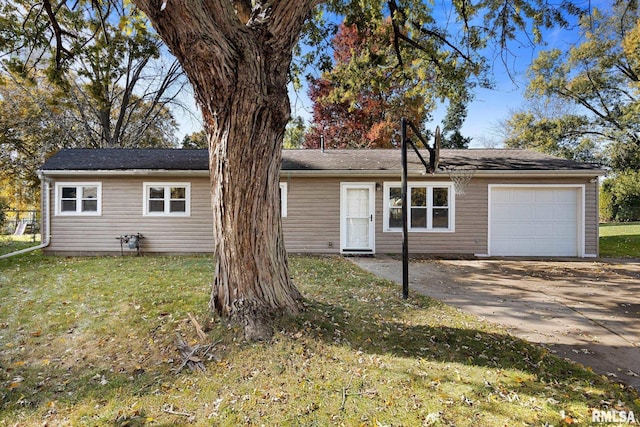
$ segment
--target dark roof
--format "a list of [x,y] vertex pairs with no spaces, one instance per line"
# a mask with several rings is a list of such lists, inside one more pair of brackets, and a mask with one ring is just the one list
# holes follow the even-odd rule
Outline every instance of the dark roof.
[[[46,171],[83,170],[87,171],[122,170],[175,170],[179,171],[194,170],[208,170],[208,150],[156,149],[63,149],[46,161],[40,169]],[[459,167],[490,171],[526,170],[537,171],[597,171],[601,169],[596,165],[563,159],[528,150],[496,149],[469,149],[465,150],[442,150],[440,157],[440,170]],[[370,172],[399,171],[401,167],[401,150],[314,150],[283,150],[282,171],[366,171]],[[424,168],[415,154],[410,151],[408,158],[410,172],[424,172]],[[423,156],[428,162],[428,153],[424,152]]]
[[[452,150],[441,150],[440,155],[439,169],[460,168],[472,168],[480,170],[598,170],[599,166],[558,158],[528,150],[486,149],[470,149]],[[352,170],[375,171],[397,171],[401,169],[401,150],[327,150],[323,153],[318,150],[284,150],[282,170]],[[424,167],[413,151],[409,151],[408,156],[409,170],[424,172]],[[427,152],[421,152],[424,159],[428,162],[429,156]]]
[[62,149],[46,161],[40,169],[47,171],[78,170],[208,170],[208,150],[156,149]]

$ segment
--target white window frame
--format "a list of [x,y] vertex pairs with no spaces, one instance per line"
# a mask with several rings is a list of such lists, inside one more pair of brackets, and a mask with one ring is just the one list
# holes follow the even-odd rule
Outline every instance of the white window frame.
[[[425,232],[432,233],[448,233],[455,232],[455,199],[454,184],[447,182],[426,182],[412,181],[407,183],[409,212],[407,213],[408,231],[421,233]],[[427,227],[411,227],[411,188],[425,188],[427,200]],[[433,188],[444,188],[448,189],[448,224],[449,228],[433,228],[432,224],[433,212]],[[402,227],[389,227],[390,208],[389,204],[390,200],[390,188],[401,188],[401,182],[384,182],[383,209],[383,232],[402,232]]]
[[[102,182],[88,181],[86,182],[56,182],[55,187],[55,208],[56,216],[101,216],[102,200]],[[82,202],[84,199],[82,196],[82,187],[97,187],[97,209],[94,211],[82,211]],[[63,192],[62,189],[69,187],[76,187],[76,211],[62,211],[62,196]]]
[[281,214],[282,219],[283,218],[287,217],[288,192],[288,183],[284,182],[280,182],[279,184],[280,192]]
[[[190,217],[191,193],[191,182],[143,182],[143,216],[164,217]],[[164,200],[164,212],[149,212],[149,189],[153,187],[160,187],[164,188],[165,197],[161,200]],[[171,188],[185,188],[185,212],[170,212],[170,196]]]

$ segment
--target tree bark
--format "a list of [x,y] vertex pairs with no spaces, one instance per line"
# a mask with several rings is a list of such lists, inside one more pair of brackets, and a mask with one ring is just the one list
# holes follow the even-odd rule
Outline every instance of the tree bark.
[[236,8],[231,0],[168,0],[161,11],[162,0],[135,0],[136,5],[144,11],[183,67],[194,88],[196,99],[202,111],[209,147],[216,266],[209,307],[224,317],[240,323],[244,329],[245,338],[252,340],[268,338],[272,334],[271,321],[279,314],[296,314],[300,307],[300,296],[289,275],[280,214],[279,179],[283,136],[290,113],[287,86],[292,51],[302,29],[302,25],[314,6],[314,1],[275,1],[262,8],[259,1],[247,19],[245,2]]

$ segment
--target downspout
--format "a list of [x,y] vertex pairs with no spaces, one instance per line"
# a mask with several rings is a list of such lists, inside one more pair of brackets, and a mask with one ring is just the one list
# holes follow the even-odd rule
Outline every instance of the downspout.
[[47,247],[50,243],[50,185],[48,180],[39,172],[39,177],[43,183],[43,207],[44,213],[43,220],[44,226],[40,229],[44,229],[43,240],[40,245],[27,248],[4,255],[0,255],[0,259],[3,259],[22,254],[41,249]]

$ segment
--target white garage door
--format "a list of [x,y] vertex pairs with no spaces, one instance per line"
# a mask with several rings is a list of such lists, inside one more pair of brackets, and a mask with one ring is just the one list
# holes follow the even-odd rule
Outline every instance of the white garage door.
[[581,200],[579,188],[537,187],[491,187],[489,229],[489,255],[494,256],[579,256],[579,224]]

